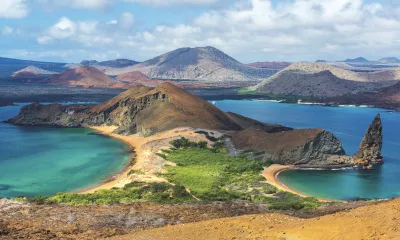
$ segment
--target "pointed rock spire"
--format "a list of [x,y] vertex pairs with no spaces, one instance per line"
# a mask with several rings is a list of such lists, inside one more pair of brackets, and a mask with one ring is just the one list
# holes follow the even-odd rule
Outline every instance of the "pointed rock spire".
[[382,124],[380,114],[377,114],[374,120],[365,134],[361,142],[357,155],[355,156],[355,160],[356,164],[369,168],[373,164],[379,163],[383,163],[383,158],[381,154],[382,144],[383,139],[382,128]]

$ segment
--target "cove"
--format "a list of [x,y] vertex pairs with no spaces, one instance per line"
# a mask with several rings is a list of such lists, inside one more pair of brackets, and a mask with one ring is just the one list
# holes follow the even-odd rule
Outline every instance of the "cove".
[[[58,192],[73,191],[89,188],[97,185],[121,171],[132,157],[132,151],[129,146],[117,140],[99,134],[89,129],[73,129],[30,127],[23,127],[0,123],[0,198],[8,197],[27,196],[31,197],[40,195],[47,196],[52,195]],[[0,107],[0,122],[16,115],[24,104],[14,106]]]
[[384,138],[382,153],[386,163],[375,167],[373,171],[359,170],[317,170],[291,170],[282,172],[278,176],[279,181],[291,188],[307,195],[323,198],[342,200],[369,199],[376,199],[400,196],[400,113],[377,108],[343,106],[339,107],[332,107],[315,105],[288,104],[265,101],[239,100],[225,100],[216,102],[216,106],[225,111],[230,111],[265,122],[276,123],[295,128],[322,128],[330,131],[336,135],[342,142],[347,154],[355,154],[362,138],[369,125],[377,113],[381,113]]

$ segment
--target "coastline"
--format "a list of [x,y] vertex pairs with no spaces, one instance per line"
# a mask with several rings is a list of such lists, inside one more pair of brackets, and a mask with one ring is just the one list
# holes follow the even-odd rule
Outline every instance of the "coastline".
[[[109,137],[122,141],[131,147],[135,153],[134,157],[135,157],[134,161],[130,161],[121,171],[110,178],[92,187],[87,188],[75,191],[75,193],[83,194],[92,193],[102,189],[121,188],[127,184],[135,181],[150,182],[167,182],[167,180],[158,176],[159,173],[163,171],[165,165],[173,165],[173,163],[168,162],[155,154],[162,148],[168,148],[170,140],[177,137],[184,137],[198,141],[207,141],[207,138],[201,134],[197,134],[194,129],[188,128],[177,128],[167,131],[158,133],[154,135],[146,137],[135,135],[123,135],[112,133],[118,127],[114,126],[89,126],[89,128]],[[131,174],[129,173],[135,171]]]
[[122,187],[127,183],[131,182],[128,178],[128,173],[132,170],[133,164],[133,160],[137,157],[135,152],[136,150],[136,146],[129,141],[124,136],[112,133],[116,127],[109,126],[97,127],[89,126],[88,128],[96,131],[104,135],[121,141],[128,145],[132,150],[133,152],[131,160],[128,161],[120,171],[116,173],[111,177],[107,178],[102,182],[91,187],[86,188],[75,191],[75,193],[82,194],[93,193],[98,190],[105,189],[110,189],[113,187]]
[[[297,191],[287,186],[281,182],[279,181],[278,176],[280,173],[291,169],[295,169],[297,166],[292,165],[288,165],[272,164],[272,165],[266,168],[265,167],[263,173],[262,171],[262,176],[266,179],[267,183],[268,183],[274,186],[279,190],[289,192],[298,195],[302,197],[314,197]],[[339,200],[334,200],[330,199],[320,198],[317,197],[318,200],[322,202],[345,202],[347,201]]]

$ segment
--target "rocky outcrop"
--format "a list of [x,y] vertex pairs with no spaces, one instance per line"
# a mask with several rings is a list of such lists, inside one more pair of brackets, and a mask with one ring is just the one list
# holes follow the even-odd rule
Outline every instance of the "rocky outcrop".
[[287,165],[300,165],[321,166],[344,165],[352,165],[352,157],[346,156],[345,152],[340,141],[330,132],[320,129],[303,129],[280,132],[272,133],[268,133],[256,128],[251,128],[236,133],[232,135],[232,140],[235,146],[242,150],[251,150],[259,152],[258,156],[265,161],[271,161],[275,163]]
[[355,158],[355,164],[368,168],[373,164],[379,163],[383,163],[383,158],[381,154],[383,138],[382,127],[382,122],[379,114],[377,114],[372,123],[369,127],[362,140],[357,154],[354,158]]
[[90,108],[90,105],[80,105],[64,106],[59,104],[55,104],[43,105],[38,103],[34,103],[23,107],[20,112],[17,116],[5,122],[18,125],[35,126],[60,127],[81,127],[86,126],[86,119],[89,117],[87,112]]

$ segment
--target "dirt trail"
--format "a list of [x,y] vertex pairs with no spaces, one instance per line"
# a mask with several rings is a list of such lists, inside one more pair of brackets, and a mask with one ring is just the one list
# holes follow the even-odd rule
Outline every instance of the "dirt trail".
[[247,215],[246,216],[220,219],[196,223],[184,224],[143,231],[130,235],[117,237],[113,239],[133,239],[138,240],[151,239],[164,240],[162,239],[180,240],[193,239],[191,240],[218,239],[222,240],[229,239],[249,239],[310,240],[339,239],[343,240],[374,239],[400,239],[400,198],[392,201],[384,202],[370,206],[366,206],[351,210],[315,218],[307,219],[303,219],[280,214]]

